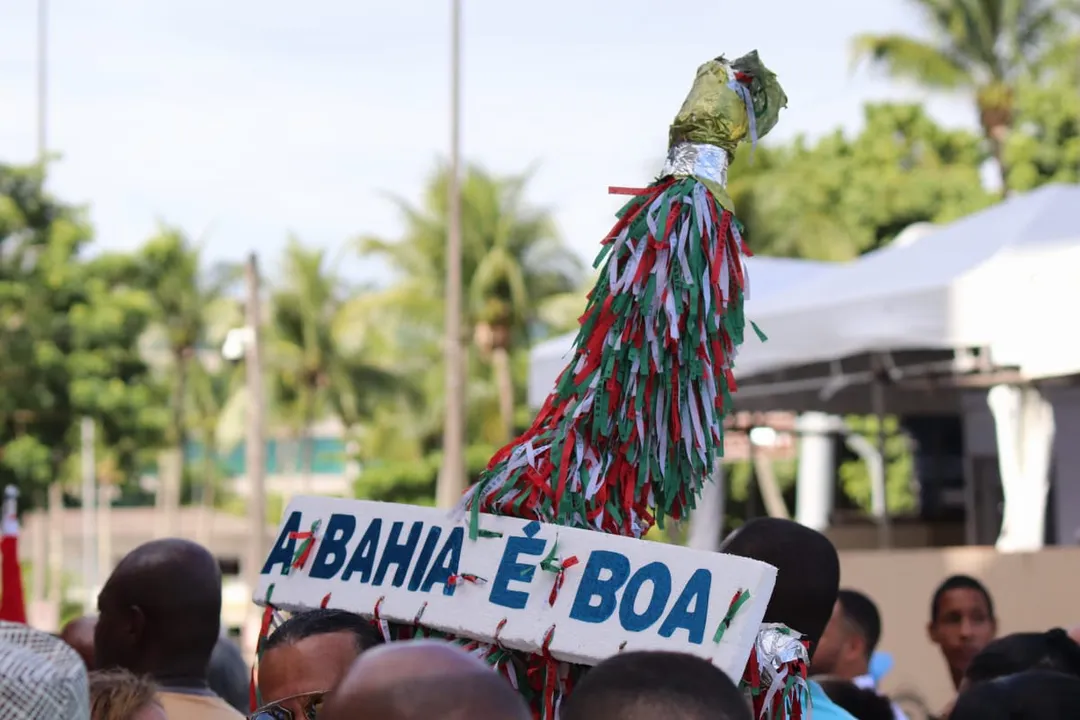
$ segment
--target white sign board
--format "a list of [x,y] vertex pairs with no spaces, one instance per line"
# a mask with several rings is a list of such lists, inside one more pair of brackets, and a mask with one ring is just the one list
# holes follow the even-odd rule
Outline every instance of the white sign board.
[[687,652],[711,661],[733,678],[741,677],[775,582],[776,568],[753,560],[578,529],[481,514],[476,539],[471,539],[468,519],[455,523],[444,511],[407,505],[301,496],[290,503],[276,541],[261,572],[254,602],[291,610],[324,606],[344,609],[398,623],[418,623],[428,628],[536,654],[545,646],[554,658],[590,666],[623,650],[663,650]]

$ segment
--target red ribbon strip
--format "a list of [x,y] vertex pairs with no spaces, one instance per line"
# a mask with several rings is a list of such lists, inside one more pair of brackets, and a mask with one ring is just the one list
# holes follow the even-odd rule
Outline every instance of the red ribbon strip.
[[486,579],[480,577],[472,574],[463,573],[452,575],[447,579],[447,584],[451,586],[456,586],[465,582],[476,584],[482,584],[486,583]]
[[294,558],[290,568],[295,569],[302,569],[309,557],[314,546],[314,542],[315,536],[313,531],[304,531],[300,532],[290,532],[287,537],[292,540],[300,540],[304,542],[301,548]]
[[561,562],[555,581],[549,596],[549,606],[554,606],[556,600],[565,580],[565,571],[580,563],[579,559],[574,555]]

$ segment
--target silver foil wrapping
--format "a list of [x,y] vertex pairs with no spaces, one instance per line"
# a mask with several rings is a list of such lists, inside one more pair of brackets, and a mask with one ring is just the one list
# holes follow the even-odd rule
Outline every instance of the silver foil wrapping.
[[714,182],[722,187],[726,187],[729,157],[726,151],[718,147],[706,144],[680,143],[670,149],[661,175],[692,176]]
[[802,643],[800,634],[778,624],[763,624],[756,638],[756,650],[763,686],[767,687],[773,684],[778,672],[787,664],[799,660],[808,665],[809,661],[807,647]]

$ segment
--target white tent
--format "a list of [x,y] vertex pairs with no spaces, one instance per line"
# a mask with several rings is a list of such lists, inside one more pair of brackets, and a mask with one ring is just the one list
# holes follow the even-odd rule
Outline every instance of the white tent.
[[[752,257],[747,260],[749,283],[749,295],[747,301],[747,312],[752,318],[757,307],[770,297],[781,294],[793,287],[798,287],[812,280],[825,277],[843,267],[839,264],[780,258]],[[531,407],[539,407],[553,388],[558,377],[568,361],[577,332],[553,338],[537,345],[530,352],[528,399]]]
[[1018,368],[1029,379],[1080,373],[1080,344],[1062,329],[1063,314],[1080,303],[1080,298],[1080,197],[1080,186],[1051,185],[996,205],[906,243],[897,243],[779,294],[771,294],[747,313],[771,339],[762,346],[751,338],[740,354],[737,375],[743,378],[763,372],[846,357],[870,351],[989,348],[994,365]]

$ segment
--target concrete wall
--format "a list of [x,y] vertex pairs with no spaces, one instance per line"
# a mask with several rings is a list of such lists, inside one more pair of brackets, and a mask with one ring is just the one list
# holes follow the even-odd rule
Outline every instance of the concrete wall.
[[1068,627],[1080,624],[1080,605],[1075,601],[1080,587],[1080,548],[1049,548],[1038,553],[1005,555],[986,547],[957,547],[953,548],[886,551],[841,551],[842,586],[858,589],[870,595],[878,604],[883,620],[883,633],[880,649],[893,655],[896,664],[884,683],[885,692],[914,691],[924,699],[932,710],[938,711],[952,698],[952,689],[944,661],[926,636],[930,602],[934,589],[947,576],[958,573],[972,575],[986,583],[996,604],[1000,634],[1022,631],[1037,631],[1059,626]]

